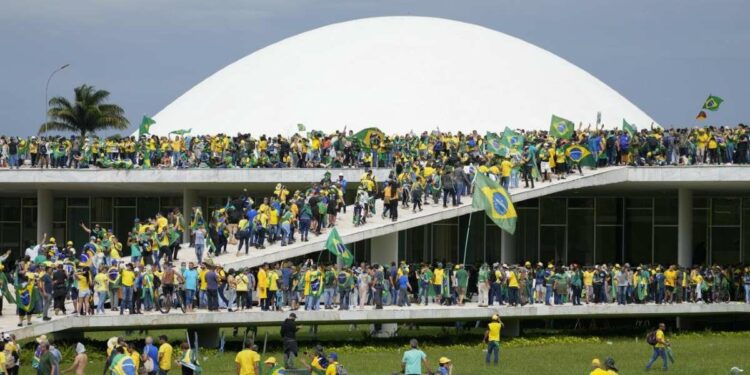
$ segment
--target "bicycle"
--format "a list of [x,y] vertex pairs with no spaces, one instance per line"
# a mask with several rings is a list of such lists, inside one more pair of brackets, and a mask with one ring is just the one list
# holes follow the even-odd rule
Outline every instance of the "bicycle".
[[159,290],[159,294],[156,299],[156,304],[159,311],[165,314],[169,313],[171,309],[176,304],[181,310],[184,314],[186,311],[186,305],[184,299],[184,293],[181,286],[175,286],[175,289],[170,293],[164,293],[163,289],[163,285]]

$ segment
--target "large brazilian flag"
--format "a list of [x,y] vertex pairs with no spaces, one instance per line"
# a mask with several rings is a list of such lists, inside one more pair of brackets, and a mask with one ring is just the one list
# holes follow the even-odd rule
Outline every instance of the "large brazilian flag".
[[566,119],[553,115],[552,116],[550,127],[550,135],[556,138],[568,139],[572,137],[574,130],[574,123]]
[[592,167],[596,165],[596,161],[591,153],[585,146],[579,145],[571,145],[566,148],[565,153],[568,158],[573,162],[582,166],[588,166]]
[[476,208],[483,209],[489,218],[502,229],[511,234],[515,232],[517,217],[516,211],[510,197],[503,187],[482,173],[478,173],[476,176],[474,192],[472,198],[472,207]]
[[717,96],[711,95],[710,94],[704,103],[702,109],[713,111],[717,111],[723,101],[723,99]]
[[326,249],[333,254],[342,259],[342,262],[348,266],[352,264],[354,259],[351,253],[347,248],[343,242],[335,226],[330,232],[328,238],[326,242]]
[[354,134],[354,138],[365,148],[371,148],[371,139],[375,136],[379,137],[382,143],[384,137],[384,133],[377,128],[373,127],[371,128],[367,128],[360,131]]
[[493,133],[488,132],[485,138],[485,145],[486,151],[490,152],[498,156],[503,157],[509,154],[509,150],[507,146],[500,137]]

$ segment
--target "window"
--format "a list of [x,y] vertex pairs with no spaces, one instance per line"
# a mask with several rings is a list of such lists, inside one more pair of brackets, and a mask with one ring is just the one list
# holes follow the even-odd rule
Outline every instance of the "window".
[[625,249],[625,261],[633,264],[637,264],[641,263],[648,264],[652,262],[652,210],[648,209],[628,209],[626,213],[625,234],[626,238]]

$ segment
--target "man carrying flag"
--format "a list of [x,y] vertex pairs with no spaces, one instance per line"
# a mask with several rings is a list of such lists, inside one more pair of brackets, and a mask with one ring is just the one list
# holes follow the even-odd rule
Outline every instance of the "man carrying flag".
[[144,135],[146,134],[150,134],[150,126],[156,123],[153,119],[149,117],[144,115],[142,119],[142,121],[139,127],[139,137]]
[[622,130],[625,131],[631,138],[637,131],[637,127],[636,129],[635,125],[628,123],[623,117],[622,124]]
[[511,234],[515,232],[517,218],[517,214],[509,195],[498,183],[492,180],[484,174],[480,173],[476,175],[474,191],[472,199],[472,207],[480,209],[484,209],[488,217],[500,228]]
[[354,260],[353,256],[351,253],[346,247],[338,233],[337,229],[333,227],[329,234],[328,238],[326,242],[326,249],[328,250],[342,260],[342,262],[347,266],[351,266]]
[[27,317],[27,325],[31,325],[31,318],[34,313],[35,307],[37,303],[38,291],[34,282],[27,279],[26,272],[19,271],[17,278],[17,282],[15,286],[16,296],[16,302],[19,319],[18,327],[22,327],[24,317]]

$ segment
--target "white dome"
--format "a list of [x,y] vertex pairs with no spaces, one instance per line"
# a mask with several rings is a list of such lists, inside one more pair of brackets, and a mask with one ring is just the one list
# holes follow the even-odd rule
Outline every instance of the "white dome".
[[479,26],[445,19],[408,16],[362,19],[330,25],[291,37],[248,55],[207,78],[174,101],[155,116],[156,124],[150,128],[154,134],[164,135],[172,130],[192,128],[193,134],[238,133],[290,135],[301,122],[310,130],[360,129],[375,125],[388,134],[437,129],[455,131],[501,131],[504,127],[548,130],[552,113],[575,122],[595,123],[597,112],[601,111],[602,121],[608,128],[619,127],[623,119],[642,128],[654,120],[614,90],[580,68],[549,52],[511,36]]

